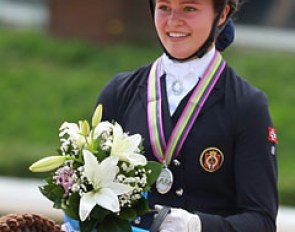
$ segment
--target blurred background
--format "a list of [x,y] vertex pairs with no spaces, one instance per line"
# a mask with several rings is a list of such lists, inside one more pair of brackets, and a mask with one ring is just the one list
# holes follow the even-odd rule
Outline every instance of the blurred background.
[[[158,45],[149,11],[148,0],[0,0],[0,109],[1,113],[0,124],[0,194],[14,196],[8,189],[10,183],[25,189],[28,184],[22,185],[30,180],[33,185],[46,175],[37,175],[27,171],[30,164],[42,157],[56,154],[56,150],[59,145],[58,134],[59,127],[64,121],[75,122],[83,118],[90,119],[97,97],[102,89],[115,73],[131,70],[152,61],[161,54],[161,49]],[[270,109],[279,140],[278,151],[280,204],[286,206],[295,206],[295,159],[294,152],[295,124],[293,120],[295,115],[295,0],[246,0],[235,18],[237,30],[235,43],[223,55],[231,66],[243,77],[266,93],[269,99]],[[5,200],[0,199],[0,215],[4,210]],[[11,187],[15,193],[20,189]],[[29,204],[24,207],[33,206]]]

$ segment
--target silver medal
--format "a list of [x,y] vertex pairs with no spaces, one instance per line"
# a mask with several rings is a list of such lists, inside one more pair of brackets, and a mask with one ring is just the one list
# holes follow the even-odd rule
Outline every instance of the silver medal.
[[171,171],[166,167],[167,168],[163,168],[157,180],[156,185],[157,191],[161,194],[165,194],[169,192],[172,186],[173,182],[173,175]]

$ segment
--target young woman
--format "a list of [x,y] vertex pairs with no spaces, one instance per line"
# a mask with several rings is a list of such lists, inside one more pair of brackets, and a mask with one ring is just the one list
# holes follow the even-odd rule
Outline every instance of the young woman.
[[[145,154],[149,160],[157,160],[163,163],[164,168],[156,184],[148,194],[150,206],[159,209],[162,205],[173,207],[158,231],[165,232],[181,231],[186,232],[276,232],[276,218],[278,207],[276,149],[277,140],[268,109],[268,103],[265,95],[238,76],[222,57],[219,52],[230,43],[232,36],[230,20],[238,7],[238,0],[149,0],[156,30],[164,52],[153,64],[142,67],[133,72],[120,74],[113,79],[100,94],[98,101],[104,108],[103,112],[105,120],[115,120],[123,126],[124,130],[132,133],[139,133],[144,136]],[[134,224],[140,228],[149,229],[154,215],[147,215],[138,219]],[[229,41],[223,39],[228,37]]]

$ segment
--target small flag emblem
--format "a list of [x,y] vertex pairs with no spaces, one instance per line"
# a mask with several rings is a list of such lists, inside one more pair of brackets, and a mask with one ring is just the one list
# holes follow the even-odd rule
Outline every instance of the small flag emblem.
[[268,130],[268,139],[269,141],[274,143],[277,144],[278,144],[278,141],[276,132],[274,128],[269,127]]

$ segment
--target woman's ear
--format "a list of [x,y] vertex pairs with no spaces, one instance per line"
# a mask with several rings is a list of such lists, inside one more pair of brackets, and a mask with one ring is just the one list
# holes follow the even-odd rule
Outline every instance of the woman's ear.
[[218,27],[222,26],[225,22],[230,11],[230,6],[227,4],[224,9],[222,13],[218,23]]

